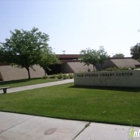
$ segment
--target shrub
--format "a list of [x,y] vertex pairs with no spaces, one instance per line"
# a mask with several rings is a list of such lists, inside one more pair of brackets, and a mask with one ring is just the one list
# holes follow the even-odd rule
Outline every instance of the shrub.
[[63,75],[61,73],[57,75],[58,80],[59,79],[62,79]]
[[111,67],[106,69],[108,71],[114,71],[125,70],[129,70],[129,68],[124,68],[126,67],[121,68],[115,67]]
[[51,79],[55,79],[56,77],[56,75],[54,74],[50,76]]
[[129,70],[129,68],[123,67],[124,68],[120,68],[120,70]]
[[68,76],[71,80],[74,76],[73,75],[73,74],[70,73]]
[[109,68],[105,69],[108,71],[116,71],[120,69],[116,67],[111,67]]
[[63,79],[67,79],[69,77],[65,74],[63,74]]
[[41,77],[44,79],[47,79],[49,77],[45,75],[46,76]]

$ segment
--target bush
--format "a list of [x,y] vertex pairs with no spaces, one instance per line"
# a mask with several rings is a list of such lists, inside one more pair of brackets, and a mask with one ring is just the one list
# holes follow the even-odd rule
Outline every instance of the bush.
[[41,77],[44,79],[47,79],[49,77],[45,75],[46,76]]
[[63,74],[63,79],[67,79],[69,77],[65,74]]
[[111,67],[104,70],[110,71],[114,71],[125,70],[129,70],[129,68],[124,68],[126,67],[122,68],[115,67]]
[[58,74],[57,77],[58,79],[62,79],[63,75],[62,74]]
[[71,80],[74,76],[73,75],[73,74],[70,73],[68,76]]
[[122,67],[124,68],[120,68],[120,70],[129,70],[131,68]]
[[116,71],[120,69],[116,67],[111,67],[109,68],[105,69],[108,71]]
[[55,79],[56,77],[56,75],[54,74],[50,76],[51,79]]

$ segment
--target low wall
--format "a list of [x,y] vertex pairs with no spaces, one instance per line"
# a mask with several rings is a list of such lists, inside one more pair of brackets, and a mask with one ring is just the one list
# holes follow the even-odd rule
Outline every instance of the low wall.
[[103,86],[120,87],[140,87],[140,71],[138,70],[124,70],[120,71],[115,71],[107,72],[109,71],[99,72],[93,72],[79,73],[75,73],[74,76],[74,84],[77,86]]

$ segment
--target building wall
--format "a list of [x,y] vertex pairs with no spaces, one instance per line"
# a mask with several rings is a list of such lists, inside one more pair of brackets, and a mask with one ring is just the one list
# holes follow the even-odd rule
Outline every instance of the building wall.
[[3,79],[0,71],[0,81],[3,81]]
[[102,65],[103,69],[109,68],[112,67],[117,67],[111,60],[107,60],[103,65],[103,67]]
[[63,63],[61,67],[62,73],[69,73],[82,72],[87,72],[88,70],[89,69],[91,70],[89,71],[93,71],[93,66],[91,65],[89,65],[89,67],[86,65],[83,64],[85,63],[77,62],[68,62],[64,64]]
[[108,60],[103,64],[103,69],[105,69],[111,67],[126,68],[134,68],[136,64],[137,65],[140,64],[138,61],[131,58],[121,58],[119,59],[115,58],[117,59],[113,58]]
[[[4,81],[16,80],[21,79],[26,79],[28,78],[28,74],[26,69],[25,68],[13,67],[9,65],[4,65],[6,66],[0,66],[1,79]],[[44,70],[39,66],[35,65],[33,68],[36,70],[34,72],[34,70],[30,68],[31,79],[32,78],[38,78],[43,76],[44,74]]]
[[124,68],[124,67],[127,68],[135,68],[135,65],[140,64],[138,61],[131,58],[127,59],[111,59],[111,60],[117,67]]

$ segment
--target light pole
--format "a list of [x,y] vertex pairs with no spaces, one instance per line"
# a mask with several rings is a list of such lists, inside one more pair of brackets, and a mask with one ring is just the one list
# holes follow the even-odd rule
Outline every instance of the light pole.
[[66,50],[61,51],[63,52],[64,55],[66,51]]

